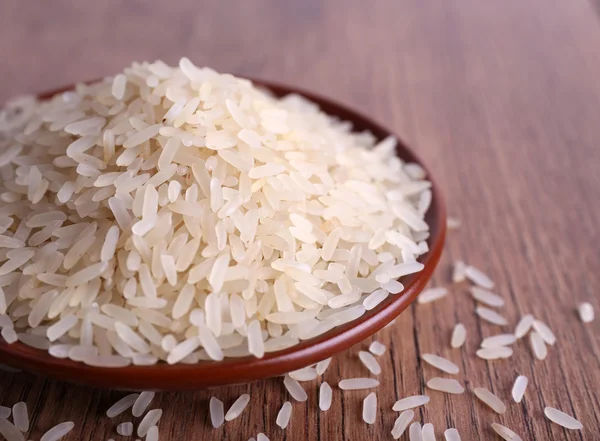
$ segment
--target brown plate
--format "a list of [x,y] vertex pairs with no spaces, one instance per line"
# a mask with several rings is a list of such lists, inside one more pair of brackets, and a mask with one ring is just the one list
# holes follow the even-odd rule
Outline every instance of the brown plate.
[[[431,235],[428,241],[430,251],[419,259],[425,266],[421,272],[401,278],[405,288],[399,295],[390,295],[385,301],[353,322],[335,328],[324,334],[284,350],[268,353],[261,359],[253,357],[231,358],[218,362],[207,361],[192,365],[181,364],[169,365],[163,363],[152,366],[132,366],[121,368],[105,368],[93,367],[69,360],[55,358],[44,351],[29,347],[19,342],[9,345],[0,339],[0,363],[47,377],[98,387],[128,390],[181,390],[198,389],[247,382],[280,375],[316,363],[350,347],[377,332],[407,308],[429,281],[442,253],[446,230],[446,211],[439,188],[430,176],[433,196],[431,206],[425,219],[429,226]],[[266,81],[253,79],[254,84],[267,88],[279,97],[291,93],[301,94],[316,103],[327,113],[352,122],[356,131],[369,130],[380,140],[392,133],[375,122],[346,107],[314,94],[306,92],[295,87],[285,86]],[[403,160],[423,164],[407,146],[399,141],[396,154]],[[43,99],[71,88],[64,88],[39,95]]]

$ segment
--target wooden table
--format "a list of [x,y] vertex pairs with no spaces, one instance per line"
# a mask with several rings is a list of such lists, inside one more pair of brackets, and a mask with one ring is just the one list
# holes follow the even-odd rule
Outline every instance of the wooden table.
[[[482,338],[502,331],[475,318],[473,303],[464,285],[451,286],[452,295],[433,304],[414,306],[375,338],[391,349],[380,359],[383,369],[378,395],[380,410],[376,424],[369,426],[361,421],[362,391],[340,393],[336,388],[332,407],[326,414],[317,411],[318,382],[306,383],[308,402],[294,403],[292,420],[286,432],[275,426],[276,413],[287,397],[280,379],[212,391],[158,394],[151,406],[162,406],[161,440],[245,440],[261,431],[274,440],[387,440],[396,415],[390,408],[399,397],[426,392],[425,381],[438,373],[418,360],[417,353],[434,352],[454,360],[462,368],[459,377],[469,391],[478,386],[488,387],[509,403],[508,413],[499,417],[468,393],[456,397],[430,391],[431,403],[417,411],[419,421],[434,423],[438,435],[449,427],[458,427],[463,440],[500,440],[489,429],[491,422],[503,422],[527,440],[600,440],[600,320],[584,326],[575,313],[577,303],[590,300],[600,312],[600,30],[597,11],[588,1],[502,0],[288,1],[215,2],[142,0],[89,2],[68,1],[20,2],[8,0],[0,3],[1,101],[15,94],[50,89],[79,80],[114,73],[133,60],[163,59],[174,64],[182,54],[219,70],[267,78],[307,88],[363,110],[397,131],[430,166],[445,192],[450,213],[463,221],[462,229],[449,235],[447,247],[433,284],[449,286],[449,267],[455,259],[465,259],[492,275],[507,302],[504,313],[513,327],[521,315],[531,313],[548,323],[559,337],[545,362],[535,361],[525,340],[517,343],[512,359],[487,363],[473,355]],[[122,393],[83,388],[20,374],[1,373],[0,404],[8,406],[25,399],[32,415],[30,438],[35,439],[57,422],[73,419],[77,428],[65,439],[103,441],[116,436],[115,426],[129,417],[108,420],[104,412]],[[214,431],[208,420],[208,399],[215,394],[228,406],[243,392],[251,393],[251,405],[240,418]],[[334,385],[341,378],[368,374],[356,357],[366,342],[336,358],[323,379]],[[561,408],[585,423],[583,431],[566,431],[543,418],[545,405]],[[460,351],[449,347],[450,330],[459,320],[468,328],[468,342]],[[519,373],[531,378],[525,400],[517,405],[510,398],[512,383]]]

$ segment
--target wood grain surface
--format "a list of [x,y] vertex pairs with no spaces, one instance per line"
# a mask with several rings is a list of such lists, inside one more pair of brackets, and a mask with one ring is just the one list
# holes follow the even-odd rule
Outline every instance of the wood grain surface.
[[[222,1],[216,2],[143,0],[83,2],[60,0],[41,2],[0,1],[0,101],[19,93],[40,91],[117,72],[133,60],[162,59],[174,64],[182,55],[222,71],[261,77],[313,90],[362,110],[398,132],[431,167],[446,196],[450,213],[463,221],[462,230],[451,233],[433,286],[449,285],[450,262],[461,258],[481,268],[497,281],[497,291],[508,301],[503,312],[511,324],[504,330],[475,319],[474,305],[464,285],[451,286],[452,295],[430,305],[415,305],[375,338],[391,349],[380,359],[383,369],[378,394],[379,413],[375,425],[362,423],[361,408],[366,391],[334,392],[333,406],[327,413],[318,412],[318,382],[304,383],[309,401],[293,404],[292,420],[284,432],[275,425],[276,414],[287,397],[280,379],[210,391],[159,394],[151,405],[165,409],[159,425],[162,441],[246,440],[262,431],[273,440],[388,440],[396,414],[390,407],[400,397],[428,392],[432,402],[415,412],[419,421],[434,423],[439,440],[444,429],[456,426],[465,440],[500,440],[489,428],[492,422],[501,422],[528,440],[600,440],[600,320],[584,326],[575,313],[577,303],[588,300],[600,311],[600,28],[594,6],[583,0],[456,0]],[[0,373],[0,405],[9,406],[24,399],[33,417],[28,438],[35,440],[58,421],[73,420],[77,426],[64,440],[124,440],[115,433],[116,426],[132,416],[108,420],[104,412],[122,393],[83,388],[33,377],[24,373]],[[530,312],[550,325],[559,338],[544,362],[534,360],[526,340],[517,342],[512,359],[487,363],[473,355],[483,337],[511,330],[521,316]],[[466,385],[467,394],[452,396],[425,390],[425,381],[439,373],[419,360],[418,353],[433,352],[455,361],[461,369],[458,379]],[[251,395],[250,407],[237,419],[216,430],[209,426],[208,399],[215,394],[228,406],[245,391]],[[368,341],[335,358],[323,379],[333,385],[342,378],[368,375],[356,356]],[[566,431],[543,417],[544,406],[557,407],[581,420],[585,427],[582,431]],[[498,417],[469,392],[475,387],[489,387],[508,404],[508,413]],[[513,403],[509,393],[516,375],[528,375],[530,384],[522,404]],[[468,343],[460,350],[448,347],[452,327],[460,320],[468,328]]]

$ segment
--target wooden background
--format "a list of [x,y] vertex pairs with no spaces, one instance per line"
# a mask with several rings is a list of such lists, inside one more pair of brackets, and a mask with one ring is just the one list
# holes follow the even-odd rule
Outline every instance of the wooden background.
[[[143,0],[83,2],[60,0],[33,2],[3,0],[0,4],[0,101],[22,92],[35,92],[116,72],[132,61],[162,59],[173,64],[184,54],[199,64],[301,86],[363,110],[399,133],[429,165],[445,192],[450,213],[463,221],[463,229],[451,234],[433,285],[448,284],[450,262],[461,257],[492,275],[507,303],[504,312],[513,326],[521,315],[530,312],[547,322],[559,336],[546,361],[534,361],[526,342],[519,342],[511,360],[487,363],[473,356],[482,337],[500,332],[498,328],[476,320],[464,286],[452,287],[453,295],[433,304],[415,306],[377,337],[392,350],[380,359],[383,369],[378,395],[380,407],[377,423],[370,427],[361,421],[362,391],[342,393],[336,389],[332,408],[326,413],[317,412],[317,383],[306,383],[308,403],[294,403],[292,421],[285,432],[275,425],[276,412],[287,398],[280,379],[207,392],[159,394],[152,404],[165,410],[159,425],[163,441],[245,440],[263,430],[272,440],[388,440],[395,415],[390,406],[399,397],[425,392],[424,381],[438,373],[418,360],[418,352],[436,352],[458,363],[467,388],[487,386],[511,404],[502,418],[468,395],[452,396],[431,392],[432,401],[417,412],[420,421],[434,423],[438,435],[449,427],[458,427],[463,440],[500,440],[488,428],[493,421],[503,422],[527,440],[600,440],[600,320],[585,327],[573,311],[578,302],[591,301],[600,313],[600,23],[594,5],[584,0],[456,0],[222,1],[216,2]],[[0,373],[0,404],[8,406],[25,399],[33,416],[29,438],[35,439],[57,422],[72,419],[77,426],[66,439],[104,441],[115,436],[116,421],[107,420],[104,412],[122,394],[73,386],[20,374]],[[251,405],[240,418],[214,431],[208,421],[208,398],[214,393],[228,406],[243,392],[251,393]],[[341,378],[368,374],[356,358],[358,347],[336,358],[324,378],[333,385]],[[556,406],[575,416],[587,426],[581,431],[567,431],[543,419],[543,406]],[[519,406],[509,400],[513,379],[520,373],[532,378],[525,399]],[[460,350],[449,349],[450,330],[458,320],[468,327],[468,343]]]

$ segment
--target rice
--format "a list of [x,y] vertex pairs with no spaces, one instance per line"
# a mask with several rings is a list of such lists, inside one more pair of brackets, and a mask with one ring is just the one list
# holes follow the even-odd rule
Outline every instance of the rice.
[[480,358],[487,360],[494,360],[499,359],[508,358],[513,355],[513,351],[510,347],[499,346],[491,348],[483,348],[476,351],[476,355]]
[[318,374],[315,368],[310,367],[306,367],[289,373],[288,375],[294,379],[298,381],[311,381],[317,378]]
[[211,397],[209,404],[209,408],[211,423],[214,428],[218,428],[223,424],[224,420],[224,409],[223,402],[215,397]]
[[407,428],[414,417],[414,411],[410,410],[405,410],[407,411],[402,412],[399,417],[395,420],[393,428],[391,432],[393,439],[399,439]]
[[469,280],[476,285],[482,288],[490,290],[494,288],[494,283],[488,276],[478,269],[470,265],[465,268],[465,277]]
[[402,411],[410,409],[421,406],[427,404],[430,400],[429,396],[423,395],[416,395],[401,399],[395,402],[392,408],[395,411]]
[[504,403],[494,394],[486,388],[475,388],[473,391],[476,396],[493,410],[499,414],[504,414],[506,411],[506,407]]
[[149,428],[146,436],[145,441],[159,441],[159,431],[157,426],[153,426]]
[[3,406],[0,406],[0,419],[7,419],[10,417],[11,413],[11,409],[7,407]]
[[459,261],[454,262],[452,273],[452,282],[455,283],[460,283],[466,280],[466,265],[463,261],[459,260]]
[[412,441],[421,441],[423,440],[421,423],[417,422],[413,422],[409,427],[409,440]]
[[299,383],[288,375],[287,374],[284,378],[283,384],[292,397],[297,401],[302,402],[307,400],[307,394]]
[[446,296],[449,292],[447,288],[441,287],[434,288],[430,288],[423,291],[419,295],[417,299],[418,303],[423,304],[432,302]]
[[485,289],[481,288],[477,286],[473,286],[469,289],[474,299],[479,302],[491,307],[500,307],[504,306],[504,301],[501,297],[496,294]]
[[547,348],[543,338],[537,331],[532,331],[530,334],[530,343],[534,356],[539,360],[544,360],[547,356]]
[[496,312],[488,308],[482,307],[480,306],[476,308],[476,313],[479,317],[488,322],[496,325],[503,326],[508,324],[507,320],[502,316]]
[[450,428],[445,431],[444,434],[446,441],[461,441],[461,438],[458,431],[454,428]]
[[448,379],[436,377],[430,379],[426,384],[428,388],[439,391],[452,394],[460,394],[464,393],[464,388],[457,380],[453,379]]
[[521,318],[515,329],[514,333],[517,339],[524,337],[529,332],[532,327],[535,320],[532,315],[527,314]]
[[550,328],[544,323],[536,319],[533,323],[533,327],[544,341],[547,345],[554,345],[556,341],[556,337]]
[[[299,96],[276,98],[247,81],[195,66],[185,58],[174,68],[161,62],[138,63],[102,81],[53,96],[43,102],[32,99],[9,102],[5,107],[7,121],[0,126],[0,164],[4,173],[0,186],[0,251],[5,257],[0,264],[0,276],[15,277],[0,293],[0,313],[7,313],[13,327],[2,327],[2,337],[11,344],[19,339],[57,355],[100,366],[172,364],[207,358],[218,361],[231,354],[249,353],[260,359],[266,352],[288,347],[355,320],[405,289],[400,278],[423,270],[417,259],[428,251],[429,227],[424,219],[433,196],[423,168],[395,157],[396,139],[378,140],[371,134],[352,132],[352,128]],[[23,289],[15,280],[35,279],[35,289]],[[30,337],[29,329],[46,328],[46,334]],[[304,330],[293,338],[282,338],[296,328]],[[107,336],[98,344],[96,335]],[[319,322],[311,329],[304,324]]]
[[292,406],[290,402],[286,401],[282,406],[276,417],[276,423],[281,429],[285,429],[289,423],[291,416],[292,410]]
[[73,422],[63,422],[53,427],[46,432],[40,439],[40,441],[57,441],[63,437],[72,430],[75,426]]
[[381,368],[379,364],[375,358],[369,352],[363,351],[359,351],[359,358],[365,367],[374,375],[379,375],[381,372]]
[[143,391],[138,396],[133,404],[132,409],[132,413],[134,417],[140,417],[145,411],[153,399],[156,393],[149,391]]
[[257,437],[257,441],[270,441],[268,437],[264,434],[262,433],[258,433]]
[[331,407],[332,399],[332,390],[327,382],[323,382],[319,389],[319,407],[321,411],[327,411]]
[[22,432],[27,432],[29,429],[29,418],[26,403],[24,402],[18,402],[12,407],[13,421],[14,425]]
[[528,378],[520,374],[515,380],[513,387],[511,392],[513,400],[517,403],[521,402],[524,396],[526,389],[528,385]]
[[550,407],[545,407],[544,412],[545,416],[551,421],[565,428],[573,430],[580,430],[583,428],[583,424],[571,416],[557,409]]
[[375,341],[373,341],[369,346],[369,352],[370,352],[374,355],[378,356],[382,356],[386,351],[387,350],[386,346],[379,342]]
[[498,423],[492,423],[491,427],[498,435],[506,441],[523,441],[522,438],[510,429]]
[[[16,426],[11,423],[5,419],[0,419],[0,435],[3,435],[7,441],[24,441],[25,439],[23,435]],[[48,440],[43,440],[46,441]]]
[[425,353],[426,354],[421,354],[421,358],[426,362],[432,366],[444,372],[451,374],[458,374],[459,370],[458,366],[446,359],[442,357],[433,354],[429,354]]
[[133,434],[133,423],[131,422],[125,422],[118,425],[116,430],[119,435],[124,436],[129,436]]
[[379,381],[375,379],[367,378],[355,378],[351,379],[346,379],[342,380],[338,383],[338,387],[343,390],[356,390],[373,388],[379,386]]
[[466,340],[466,329],[463,324],[457,323],[454,328],[451,337],[451,348],[458,348],[462,347]]
[[140,394],[129,394],[119,400],[115,403],[108,409],[106,413],[107,417],[112,418],[119,415],[134,405],[138,398]]
[[[161,417],[163,412],[162,409],[152,409],[147,413],[139,424],[137,430],[137,435],[142,438],[146,436],[149,429],[157,424]],[[222,412],[222,406],[221,409]]]
[[517,338],[512,334],[501,334],[496,336],[487,337],[482,341],[481,346],[483,348],[488,348],[490,349],[510,345],[516,342]]
[[363,421],[369,424],[373,424],[375,421],[377,413],[377,398],[375,393],[371,392],[363,401],[363,411],[362,413]]
[[462,223],[461,223],[460,219],[453,217],[448,216],[446,224],[447,224],[447,229],[449,230],[453,230],[460,229]]
[[225,415],[225,421],[230,421],[240,416],[241,414],[247,406],[250,400],[250,394],[243,394],[235,401]]
[[423,425],[422,430],[422,441],[436,441],[436,438],[433,424],[431,423],[427,423]]
[[594,309],[591,303],[587,302],[582,302],[578,307],[578,313],[580,318],[583,323],[590,323],[594,321],[595,315]]

